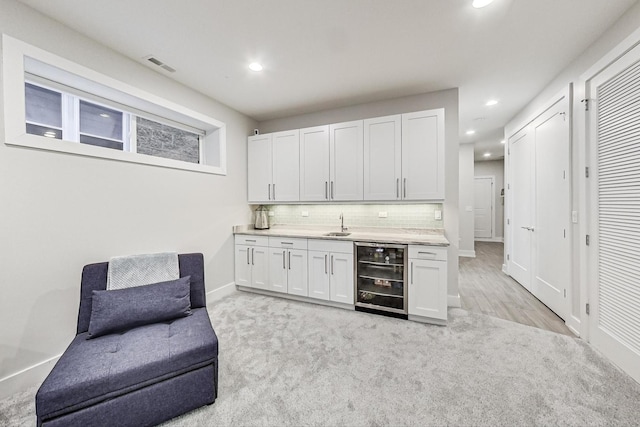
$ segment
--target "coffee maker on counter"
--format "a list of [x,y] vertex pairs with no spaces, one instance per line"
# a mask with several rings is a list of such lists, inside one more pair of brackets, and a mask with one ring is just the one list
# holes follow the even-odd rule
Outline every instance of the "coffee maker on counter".
[[268,214],[268,210],[265,206],[261,205],[255,210],[255,220],[254,229],[268,229],[269,227]]

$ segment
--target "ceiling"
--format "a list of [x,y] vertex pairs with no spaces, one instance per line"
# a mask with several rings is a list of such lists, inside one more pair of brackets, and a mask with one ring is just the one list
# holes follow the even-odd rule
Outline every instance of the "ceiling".
[[[501,157],[502,127],[564,68],[621,16],[637,0],[497,0],[483,9],[472,8],[470,0],[232,0],[20,0],[26,4],[97,41],[259,121],[396,97],[457,87],[460,91],[460,143],[476,143],[476,155],[491,151],[493,159]],[[170,74],[145,60],[152,55],[178,71]],[[251,61],[260,61],[265,69],[258,73],[247,69]],[[484,106],[490,98],[500,101],[495,107]],[[472,136],[465,133],[470,129],[477,131]]]

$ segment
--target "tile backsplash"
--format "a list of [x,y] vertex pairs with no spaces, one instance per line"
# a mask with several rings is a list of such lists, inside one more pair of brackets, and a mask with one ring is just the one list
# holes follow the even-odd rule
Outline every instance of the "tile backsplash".
[[[273,215],[268,218],[271,225],[313,225],[340,226],[340,213],[344,214],[344,226],[349,227],[380,227],[403,228],[443,228],[443,221],[435,219],[436,210],[442,212],[442,204],[349,204],[329,205],[318,204],[314,205],[272,205],[266,207]],[[379,213],[386,213],[387,218],[381,218]]]

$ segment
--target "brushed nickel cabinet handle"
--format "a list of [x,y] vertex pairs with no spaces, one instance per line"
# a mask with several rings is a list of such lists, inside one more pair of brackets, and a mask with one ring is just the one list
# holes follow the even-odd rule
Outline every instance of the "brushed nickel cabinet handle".
[[271,184],[268,184],[268,200],[271,200]]
[[247,248],[247,265],[251,264],[250,263],[249,257],[250,255],[250,250],[251,249]]
[[327,266],[328,255],[326,254],[324,255],[325,261],[325,274],[329,273],[328,272],[328,264]]
[[335,182],[331,181],[331,199],[334,199],[334,183]]
[[334,275],[334,258],[332,254],[331,257],[331,275]]
[[285,260],[285,252],[287,251],[283,251],[282,253],[282,257],[283,269],[286,269]]
[[328,199],[328,183],[329,182],[325,181],[325,199],[329,200]]
[[[404,192],[403,197],[406,198],[406,186],[407,188],[406,184],[407,180],[408,179],[404,178],[404,186],[403,190]],[[275,189],[274,192],[275,194]]]
[[252,248],[251,251],[252,251],[251,258],[251,264],[254,265],[255,265],[254,250],[254,248]]
[[413,284],[413,262],[411,262],[410,271],[411,269],[411,284]]
[[291,251],[289,251],[288,254],[288,269],[291,270]]
[[276,185],[274,182],[273,187],[273,200],[276,200]]
[[396,181],[396,197],[397,199],[400,198],[400,178],[397,178]]

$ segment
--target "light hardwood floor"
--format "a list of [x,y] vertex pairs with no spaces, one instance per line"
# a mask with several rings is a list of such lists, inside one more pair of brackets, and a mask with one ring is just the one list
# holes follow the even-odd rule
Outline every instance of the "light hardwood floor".
[[504,243],[475,242],[476,258],[460,257],[460,264],[459,289],[462,307],[466,310],[485,314],[507,320],[567,335],[574,336],[562,320],[523,287],[510,277],[502,272]]

